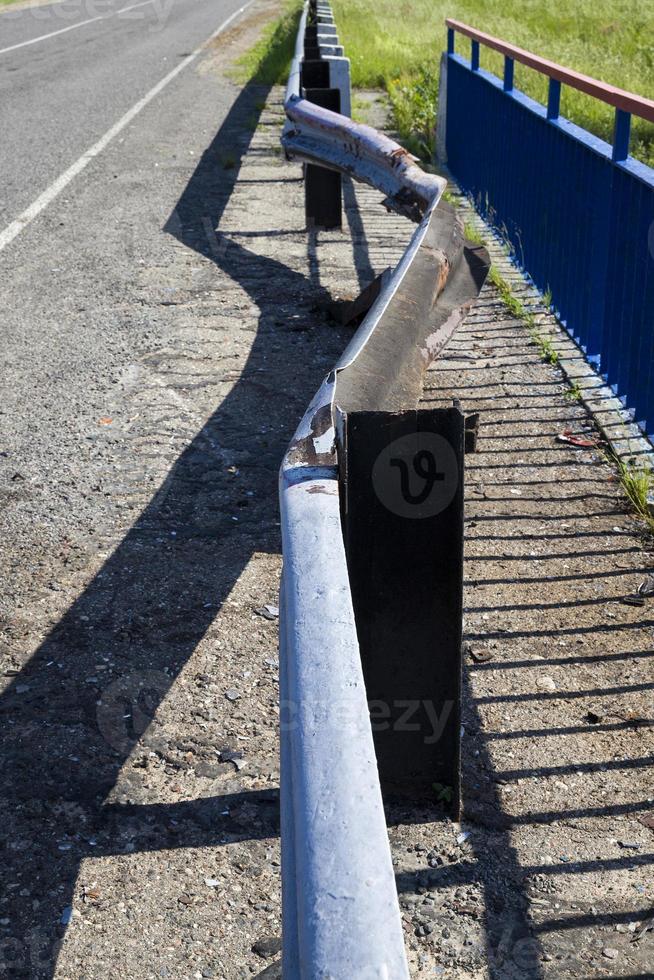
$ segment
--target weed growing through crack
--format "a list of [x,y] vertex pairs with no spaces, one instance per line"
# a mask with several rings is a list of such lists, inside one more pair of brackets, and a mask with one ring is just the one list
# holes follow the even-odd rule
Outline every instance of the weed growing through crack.
[[477,245],[485,245],[485,240],[479,231],[470,220],[466,220],[464,224],[464,234],[466,239],[470,242]]
[[538,348],[542,360],[552,365],[558,364],[559,356],[553,345],[550,337],[539,334],[535,331],[529,331]]
[[624,461],[613,455],[610,460],[616,465],[622,489],[636,511],[646,523],[650,532],[654,532],[654,517],[650,509],[649,501],[654,489],[654,473],[650,467],[638,465],[632,460]]
[[582,400],[583,394],[579,385],[577,379],[573,379],[568,389],[564,393],[564,398],[571,402],[579,402]]
[[552,365],[558,364],[559,356],[550,337],[539,334],[534,314],[527,309],[519,298],[515,294],[510,284],[502,275],[494,264],[489,272],[489,281],[497,288],[502,300],[512,315],[524,321],[531,339],[536,345],[542,360]]
[[496,266],[492,264],[489,275],[489,280],[498,290],[502,300],[512,314],[517,318],[525,319],[529,325],[530,318],[533,326],[533,319],[527,311],[520,299],[516,296],[507,280],[501,274]]

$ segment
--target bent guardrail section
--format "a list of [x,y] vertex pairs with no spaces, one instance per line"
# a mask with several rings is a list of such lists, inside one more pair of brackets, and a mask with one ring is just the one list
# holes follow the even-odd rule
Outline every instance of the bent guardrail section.
[[[452,210],[438,207],[446,182],[421,170],[407,151],[383,135],[309,99],[307,80],[346,86],[343,54],[337,42],[330,11],[325,3],[307,5],[303,12],[285,103],[287,122],[281,139],[288,156],[306,162],[307,223],[321,204],[310,200],[326,167],[337,175],[339,196],[324,213],[332,224],[340,219],[340,174],[345,173],[384,192],[386,206],[420,222],[403,257],[386,282],[353,339],[305,413],[280,469],[280,502],[284,566],[280,604],[280,690],[283,925],[283,975],[285,979],[328,977],[342,980],[408,977],[398,901],[384,815],[380,774],[385,785],[396,784],[397,768],[371,728],[368,686],[380,683],[389,710],[387,731],[393,733],[394,694],[385,678],[376,677],[360,614],[369,598],[357,567],[364,565],[351,543],[355,537],[344,509],[361,491],[361,481],[346,486],[348,438],[355,438],[356,424],[371,414],[404,426],[406,413],[432,430],[434,418],[455,436],[454,465],[444,482],[448,498],[435,514],[417,513],[457,536],[451,563],[454,573],[446,602],[429,612],[451,619],[447,665],[439,677],[428,667],[436,699],[451,778],[458,792],[458,701],[461,612],[462,473],[463,420],[458,409],[416,412],[422,374],[459,323],[479,289],[489,266],[485,250],[468,247]],[[411,778],[411,791],[432,788],[435,734]],[[415,741],[396,754],[404,768],[416,745]],[[401,705],[406,677],[393,673]],[[375,493],[369,477],[363,478],[365,493]],[[316,181],[309,187],[309,167],[316,168]],[[342,99],[349,106],[349,81]],[[335,184],[321,185],[333,194]]]

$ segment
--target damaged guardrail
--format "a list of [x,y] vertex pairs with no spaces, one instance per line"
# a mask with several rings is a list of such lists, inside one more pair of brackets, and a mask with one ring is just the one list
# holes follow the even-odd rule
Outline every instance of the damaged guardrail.
[[[335,30],[321,31],[334,23],[326,3],[310,3],[303,12],[285,103],[287,120],[281,140],[289,157],[306,162],[307,224],[340,224],[340,180],[343,173],[383,191],[385,205],[419,223],[405,254],[384,283],[355,336],[309,405],[284,459],[279,477],[284,568],[280,604],[280,685],[283,937],[284,980],[327,976],[344,980],[409,977],[382,797],[433,798],[433,783],[449,786],[458,811],[459,769],[464,420],[458,408],[417,411],[424,370],[451,336],[480,289],[489,266],[486,250],[467,244],[454,210],[440,203],[446,181],[422,171],[406,150],[368,126],[360,125],[324,104],[349,102],[349,84]],[[320,81],[337,96],[317,97],[314,82]]]

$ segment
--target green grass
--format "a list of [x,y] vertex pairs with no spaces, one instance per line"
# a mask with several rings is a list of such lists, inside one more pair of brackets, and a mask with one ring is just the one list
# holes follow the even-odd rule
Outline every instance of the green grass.
[[281,17],[266,26],[256,44],[237,61],[237,76],[240,81],[250,81],[265,85],[272,85],[286,82],[293,54],[302,6],[301,0],[288,0]]
[[[438,61],[445,44],[445,17],[450,16],[593,77],[651,98],[654,87],[654,0],[522,0],[435,0],[332,0],[339,35],[352,64],[353,86],[387,89],[393,106],[397,129],[409,148],[424,155],[431,149],[438,84]],[[562,114],[608,141],[612,140],[613,110],[593,99],[563,87]],[[654,126],[634,118],[632,154],[654,166]],[[516,63],[515,86],[542,102],[546,101],[546,78]],[[499,75],[502,71],[503,57],[481,47],[481,66]],[[469,41],[457,36],[457,52],[469,57]]]

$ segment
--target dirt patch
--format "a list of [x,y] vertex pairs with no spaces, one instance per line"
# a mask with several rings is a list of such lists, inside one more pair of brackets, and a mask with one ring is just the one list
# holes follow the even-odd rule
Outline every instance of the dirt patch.
[[261,30],[283,11],[283,6],[280,0],[258,0],[224,32],[210,42],[207,48],[208,54],[199,67],[201,72],[210,71],[227,72],[231,78],[239,75],[238,61],[257,41],[261,35]]

